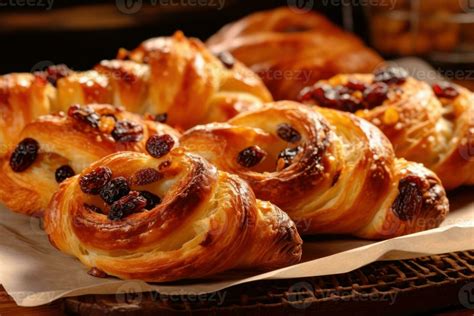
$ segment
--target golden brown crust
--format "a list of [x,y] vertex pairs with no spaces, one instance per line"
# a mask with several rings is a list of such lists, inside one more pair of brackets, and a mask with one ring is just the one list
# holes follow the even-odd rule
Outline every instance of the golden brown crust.
[[[357,110],[356,114],[377,126],[389,139],[392,143],[397,156],[421,163],[435,172],[440,178],[445,188],[452,189],[462,185],[474,185],[474,95],[466,89],[450,83],[450,88],[455,89],[459,95],[451,98],[443,97],[437,97],[431,86],[424,82],[408,77],[403,83],[387,85],[388,89],[387,99],[371,105],[369,109]],[[344,85],[348,82],[356,82],[363,83],[369,86],[373,84],[374,74],[341,74],[330,79],[318,82],[315,86],[326,85],[333,87]],[[313,98],[306,103],[324,106]]]
[[[87,266],[94,267],[111,275],[126,279],[140,279],[145,281],[160,282],[204,277],[228,270],[242,268],[271,269],[298,262],[301,256],[301,241],[294,224],[287,215],[270,203],[257,200],[248,185],[236,176],[219,171],[200,157],[185,153],[182,148],[177,148],[158,160],[142,153],[123,152],[105,157],[84,170],[83,175],[99,167],[109,167],[114,177],[122,176],[132,181],[138,171],[148,168],[159,169],[163,176],[159,181],[143,186],[132,185],[131,190],[146,190],[161,197],[162,202],[149,210],[141,210],[118,220],[111,220],[107,215],[110,209],[99,197],[82,193],[79,183],[81,174],[71,178],[65,182],[54,196],[45,217],[45,228],[52,243],[59,249],[78,258]],[[84,203],[102,208],[103,214],[92,211]]]
[[355,36],[342,30],[321,15],[314,12],[304,12],[291,8],[286,7],[252,14],[240,20],[225,26],[207,41],[207,45],[212,51],[217,52],[229,51],[239,60],[259,74],[276,99],[295,99],[303,87],[312,84],[318,80],[328,78],[336,74],[354,72],[370,72],[383,61],[373,50],[368,48]]
[[17,142],[17,138],[23,127],[38,116],[48,114],[51,109],[51,99],[52,87],[42,80],[31,74],[26,74],[15,73],[1,76],[0,77],[0,157],[7,153],[11,147]]
[[[151,134],[171,134],[177,141],[179,134],[170,127],[160,123],[144,120],[139,116],[110,105],[93,104],[81,109],[89,108],[95,113],[102,117],[98,127],[94,127],[85,122],[64,113],[42,116],[36,120],[26,125],[19,135],[18,140],[30,138],[38,141],[40,150],[33,164],[23,171],[19,172],[13,171],[10,162],[12,154],[15,150],[16,143],[0,161],[0,166],[3,176],[0,182],[0,200],[13,211],[31,215],[41,215],[58,186],[55,176],[56,169],[64,165],[70,166],[75,172],[79,172],[100,158],[118,151],[145,151],[145,142]],[[111,136],[116,121],[131,121],[142,127],[143,132],[137,141],[117,141]]]
[[[282,101],[268,104],[262,109],[241,114],[227,122],[198,126],[185,132],[180,140],[182,146],[203,156],[221,169],[238,175],[250,184],[258,198],[271,201],[286,211],[297,224],[302,234],[332,233],[344,233],[372,239],[384,239],[438,226],[448,213],[449,206],[444,190],[435,174],[421,165],[396,158],[390,143],[376,127],[353,115],[333,110],[309,107],[291,101]],[[239,153],[251,146],[257,146],[266,153],[266,157],[254,166],[248,167],[238,162]],[[292,139],[280,136],[281,126],[291,126],[301,137]],[[281,155],[288,148],[299,148],[293,156]],[[285,159],[289,160],[285,168]]]

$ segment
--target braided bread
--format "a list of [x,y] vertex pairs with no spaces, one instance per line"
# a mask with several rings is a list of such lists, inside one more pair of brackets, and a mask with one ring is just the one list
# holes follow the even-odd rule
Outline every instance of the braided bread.
[[16,73],[0,76],[0,157],[6,154],[12,144],[16,143],[18,136],[25,124],[42,115],[48,114],[51,109],[51,103],[49,97],[53,91],[51,86],[46,84],[45,82],[36,78],[31,74],[23,74]]
[[447,215],[449,206],[444,189],[436,175],[419,164],[396,158],[388,140],[377,128],[356,116],[338,111],[314,107],[314,109],[291,101],[281,101],[269,104],[262,109],[241,114],[227,122],[198,126],[185,132],[180,140],[181,145],[190,151],[200,154],[221,169],[238,175],[248,182],[258,198],[274,203],[288,213],[298,226],[300,233],[305,234],[330,233],[348,234],[371,239],[384,239],[437,227]]
[[474,103],[474,95],[466,89],[449,83],[440,83],[431,87],[426,83],[408,76],[407,72],[399,67],[380,68],[373,74],[364,74],[338,75],[326,81],[319,82],[302,90],[300,97],[301,102],[352,112],[376,125],[390,139],[398,156],[421,163],[435,172],[441,179],[445,188],[452,189],[464,184],[474,184]]
[[300,90],[305,86],[312,84],[321,79],[325,79],[340,73],[369,72],[376,68],[382,61],[376,52],[366,47],[360,40],[350,33],[345,32],[318,13],[298,11],[294,8],[286,7],[252,14],[238,21],[225,26],[207,41],[207,46],[214,52],[219,53],[229,51],[239,60],[259,74],[276,100],[284,99],[295,100]]
[[0,200],[14,211],[31,215],[41,215],[58,186],[58,183],[82,170],[98,159],[118,151],[145,151],[146,138],[154,134],[171,134],[176,141],[180,135],[169,126],[152,121],[143,120],[140,116],[125,111],[118,107],[96,104],[82,107],[75,105],[70,108],[67,115],[63,113],[43,116],[25,126],[19,135],[20,143],[0,160],[0,167],[3,175],[0,184]]
[[[298,262],[301,256],[301,241],[294,224],[285,213],[270,203],[256,200],[252,191],[245,182],[236,176],[218,170],[200,157],[186,153],[182,148],[177,148],[166,154],[170,147],[163,150],[155,144],[148,144],[154,153],[160,153],[160,158],[154,158],[142,153],[124,152],[108,156],[98,161],[78,175],[65,181],[52,199],[45,217],[45,228],[51,242],[61,251],[77,257],[86,265],[110,275],[126,279],[140,279],[145,281],[158,282],[206,277],[226,270],[247,268],[260,269],[272,269]],[[102,187],[100,196],[93,191]]]

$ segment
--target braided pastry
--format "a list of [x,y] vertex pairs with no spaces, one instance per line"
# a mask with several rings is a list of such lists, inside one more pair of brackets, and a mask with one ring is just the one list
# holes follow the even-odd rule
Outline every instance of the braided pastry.
[[407,72],[401,68],[389,67],[377,70],[374,74],[364,74],[338,75],[326,81],[322,81],[302,90],[300,100],[306,103],[352,112],[378,126],[393,144],[397,156],[421,163],[435,172],[441,179],[444,186],[449,190],[464,184],[474,184],[474,95],[466,89],[449,83],[440,83],[431,87],[426,83],[408,76]]
[[16,142],[18,135],[26,124],[41,115],[49,114],[51,107],[51,103],[49,97],[53,91],[51,86],[46,84],[44,81],[38,80],[33,74],[23,74],[16,73],[0,76],[0,157],[7,153],[10,146]]
[[329,233],[348,234],[371,239],[383,239],[437,227],[447,215],[449,206],[444,190],[435,174],[419,164],[396,158],[389,142],[377,128],[354,115],[328,109],[307,107],[291,101],[282,101],[270,104],[259,110],[240,114],[226,123],[217,123],[199,126],[185,132],[180,140],[181,145],[190,151],[200,154],[221,169],[238,175],[248,182],[259,199],[270,201],[285,210],[296,223],[301,234]]
[[252,14],[238,21],[225,26],[207,41],[207,46],[214,52],[222,52],[229,51],[239,60],[259,74],[273,95],[275,99],[286,99],[295,100],[300,90],[305,86],[312,84],[321,79],[325,79],[340,73],[370,72],[383,61],[373,50],[368,48],[355,36],[342,30],[318,13],[298,11],[294,8],[286,7]]
[[89,166],[93,162],[105,156],[118,151],[145,151],[145,142],[150,135],[167,133],[172,135],[176,141],[179,135],[172,128],[160,123],[143,120],[138,115],[127,112],[120,108],[109,105],[98,105],[81,106],[75,105],[70,108],[67,115],[63,113],[43,116],[25,126],[19,135],[20,143],[0,160],[0,166],[2,173],[2,181],[0,181],[0,200],[14,211],[31,215],[41,215],[60,182]]
[[77,257],[86,265],[110,275],[126,279],[140,279],[145,281],[160,282],[204,277],[228,270],[245,268],[272,269],[298,262],[301,256],[301,240],[294,224],[285,213],[270,203],[257,200],[248,185],[236,176],[218,170],[200,157],[187,153],[181,148],[174,149],[168,154],[170,147],[163,148],[163,139],[154,137],[149,140],[147,146],[157,159],[141,153],[123,152],[108,156],[98,161],[78,175],[65,181],[52,199],[50,206],[45,215],[45,228],[51,242],[61,251]]

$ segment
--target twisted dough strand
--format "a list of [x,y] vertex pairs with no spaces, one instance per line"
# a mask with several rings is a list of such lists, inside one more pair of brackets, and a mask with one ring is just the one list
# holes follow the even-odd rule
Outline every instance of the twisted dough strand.
[[[435,174],[419,164],[396,158],[389,142],[377,128],[361,119],[347,113],[321,108],[312,109],[294,102],[282,101],[266,105],[263,109],[241,114],[227,122],[197,126],[183,134],[180,143],[189,150],[202,155],[221,169],[238,175],[250,184],[258,198],[273,202],[287,212],[297,224],[302,234],[332,233],[344,233],[372,239],[383,239],[410,233],[438,226],[448,213],[448,202],[443,187]],[[266,156],[253,166],[243,165],[238,161],[246,162],[262,156],[261,151]],[[288,134],[289,126],[298,134]],[[292,140],[287,135],[295,136]]]
[[[45,228],[52,243],[61,250],[78,258],[87,266],[97,268],[111,275],[126,279],[138,279],[157,282],[204,277],[231,269],[246,268],[272,269],[297,262],[301,255],[301,241],[294,224],[285,213],[270,203],[257,200],[248,185],[236,176],[219,171],[202,158],[184,152],[182,148],[178,148],[162,158],[156,159],[144,154],[128,152],[118,153],[99,160],[83,172],[82,176],[99,167],[111,168],[114,177],[124,177],[130,181],[132,190],[147,190],[160,197],[163,201],[152,209],[135,212],[119,220],[110,220],[107,215],[110,209],[99,197],[82,193],[80,186],[80,175],[71,178],[62,184],[52,200],[48,211],[45,216]],[[162,172],[162,179],[146,185],[133,184],[138,171],[151,168]],[[92,211],[86,204],[100,208],[102,213]]]

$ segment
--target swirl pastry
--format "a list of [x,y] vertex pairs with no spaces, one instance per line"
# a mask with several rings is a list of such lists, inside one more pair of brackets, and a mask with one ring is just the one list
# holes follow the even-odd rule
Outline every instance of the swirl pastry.
[[355,36],[342,30],[318,13],[299,11],[294,8],[286,7],[252,14],[224,27],[207,41],[207,46],[214,52],[219,53],[227,51],[231,53],[240,61],[259,74],[273,95],[275,99],[286,99],[295,100],[300,90],[306,86],[312,84],[321,79],[325,79],[340,73],[369,72],[376,68],[383,60],[375,52],[368,48]]
[[6,155],[0,161],[2,176],[0,183],[0,200],[14,211],[30,215],[40,215],[46,207],[52,195],[57,189],[60,182],[89,166],[93,162],[107,155],[120,151],[145,151],[146,138],[154,134],[171,134],[176,141],[179,135],[172,128],[158,122],[143,120],[140,116],[127,112],[120,108],[109,105],[97,105],[81,106],[76,105],[71,106],[67,114],[61,113],[54,115],[41,116],[36,120],[26,125],[19,135],[19,143]]
[[40,80],[31,74],[25,74],[16,73],[0,76],[0,157],[7,153],[11,145],[15,143],[19,134],[24,126],[29,122],[41,115],[49,114],[51,107],[50,95],[54,92],[51,86]]
[[181,145],[190,151],[200,154],[221,169],[238,175],[249,183],[258,198],[274,203],[288,213],[298,226],[300,233],[305,234],[333,233],[348,234],[371,239],[384,239],[437,227],[447,215],[449,207],[445,192],[437,176],[419,164],[396,158],[390,143],[376,127],[353,115],[328,109],[308,107],[291,101],[282,101],[269,104],[262,109],[241,114],[227,122],[198,126],[185,132],[180,140]]
[[98,161],[78,175],[64,182],[52,199],[45,217],[45,228],[51,242],[60,250],[78,258],[87,266],[120,278],[159,282],[206,277],[226,270],[247,268],[258,269],[272,269],[298,262],[301,256],[301,240],[294,224],[285,213],[271,203],[257,200],[248,185],[238,177],[218,170],[199,156],[186,153],[182,148],[177,148],[166,154],[172,148],[166,145],[165,136],[150,138],[147,146],[154,157],[142,153],[126,152],[113,154]]
[[431,87],[426,83],[408,76],[407,72],[401,68],[387,67],[378,70],[372,74],[338,75],[326,81],[322,81],[303,89],[299,97],[302,102],[355,113],[380,128],[393,144],[397,156],[421,163],[435,172],[441,179],[445,188],[452,189],[465,184],[474,184],[474,95],[466,89],[449,83],[440,83]]

